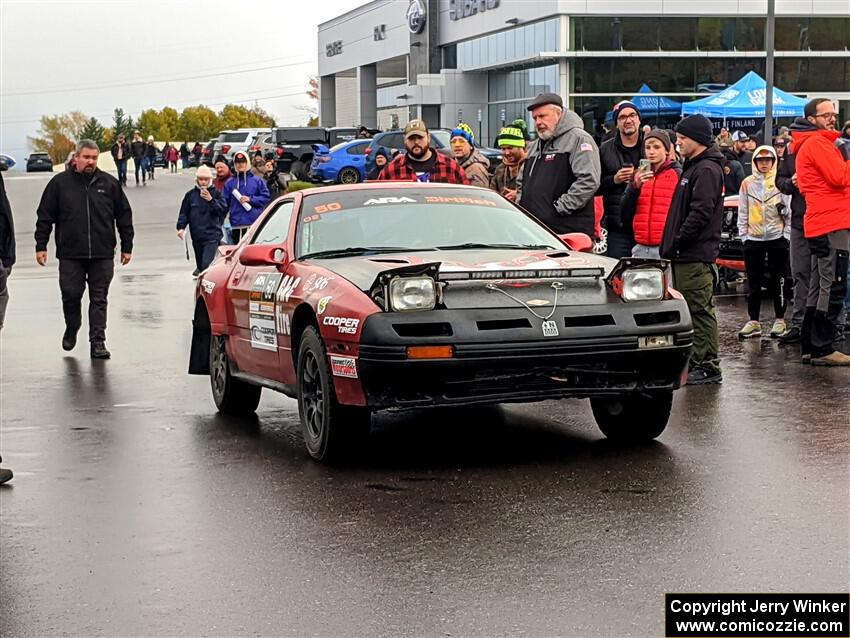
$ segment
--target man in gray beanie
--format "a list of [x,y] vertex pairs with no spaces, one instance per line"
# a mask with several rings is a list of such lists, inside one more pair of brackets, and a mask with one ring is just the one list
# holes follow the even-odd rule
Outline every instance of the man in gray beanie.
[[672,199],[659,254],[672,262],[674,288],[681,292],[688,305],[694,328],[694,341],[690,359],[688,384],[720,383],[722,379],[719,361],[719,336],[714,304],[714,286],[719,278],[715,261],[718,255],[723,211],[723,155],[714,144],[710,120],[701,115],[691,115],[682,120],[676,125],[677,140],[684,162],[683,171]]

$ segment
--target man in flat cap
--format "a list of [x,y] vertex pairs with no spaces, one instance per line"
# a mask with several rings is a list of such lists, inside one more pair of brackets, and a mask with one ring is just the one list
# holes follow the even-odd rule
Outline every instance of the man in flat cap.
[[535,98],[527,108],[531,113],[539,138],[531,144],[523,169],[517,180],[517,202],[556,233],[582,232],[594,239],[594,211],[593,198],[600,185],[600,163],[598,147],[591,136],[583,129],[583,122],[576,113],[564,107],[562,99],[554,93],[542,93]]

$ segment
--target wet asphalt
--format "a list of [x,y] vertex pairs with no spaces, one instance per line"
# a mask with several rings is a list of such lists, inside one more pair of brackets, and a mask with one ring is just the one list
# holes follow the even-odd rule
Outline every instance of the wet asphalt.
[[313,463],[302,448],[295,401],[265,390],[257,416],[246,420],[216,415],[206,378],[186,375],[194,282],[174,226],[181,195],[192,184],[189,175],[162,175],[146,188],[129,187],[137,238],[134,262],[117,270],[110,295],[108,338],[112,361],[90,361],[84,336],[70,355],[59,347],[63,328],[55,259],[44,269],[34,264],[34,210],[48,176],[15,176],[6,181],[16,220],[19,262],[10,281],[11,298],[0,350],[0,452],[16,478],[0,489],[0,633],[4,636],[184,636],[263,635],[298,636],[662,636],[664,592],[847,592],[850,573],[850,370],[801,366],[798,349],[765,339],[740,344],[734,334],[746,318],[744,298],[732,295],[719,298],[724,384],[677,391],[671,423],[657,442],[633,448],[612,445],[596,430],[587,400],[419,412],[376,418],[366,456],[355,466],[332,468]]

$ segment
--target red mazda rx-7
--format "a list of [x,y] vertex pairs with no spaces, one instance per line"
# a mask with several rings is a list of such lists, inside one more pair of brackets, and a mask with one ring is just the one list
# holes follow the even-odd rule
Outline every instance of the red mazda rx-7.
[[388,182],[321,188],[293,193],[274,200],[237,246],[226,246],[197,282],[189,372],[210,376],[213,399],[220,412],[249,413],[256,409],[263,387],[297,398],[307,452],[320,461],[347,455],[368,432],[372,411],[391,409],[589,397],[596,422],[607,437],[637,440],[657,437],[667,425],[674,391],[686,373],[693,328],[685,301],[670,285],[666,261],[610,258],[590,254],[591,240],[583,234],[557,236],[518,206],[487,189],[454,185]]

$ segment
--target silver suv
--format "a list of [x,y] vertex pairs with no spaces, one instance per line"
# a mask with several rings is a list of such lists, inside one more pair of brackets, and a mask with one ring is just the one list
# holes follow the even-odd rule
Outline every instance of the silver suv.
[[232,162],[233,154],[237,151],[242,151],[248,153],[250,145],[256,136],[262,133],[269,133],[270,129],[246,129],[222,131],[213,148],[213,158],[218,157],[218,155],[224,155],[229,162]]

